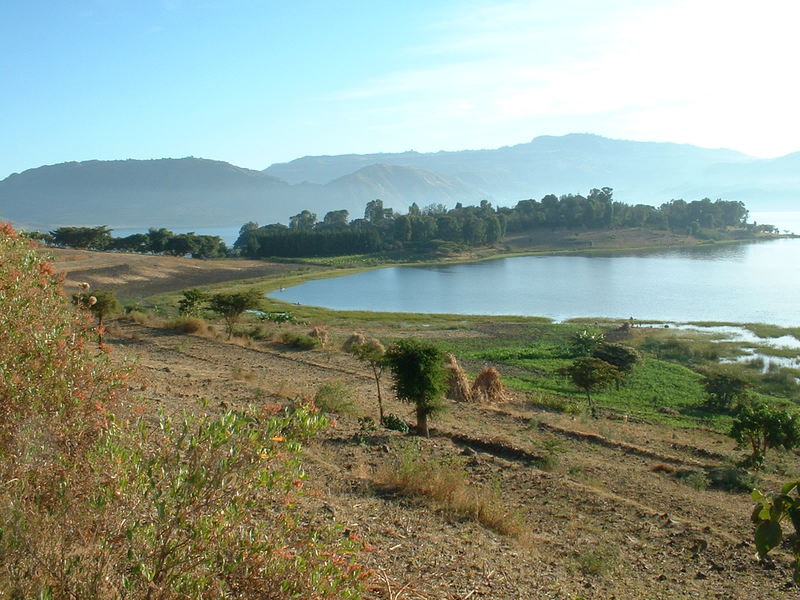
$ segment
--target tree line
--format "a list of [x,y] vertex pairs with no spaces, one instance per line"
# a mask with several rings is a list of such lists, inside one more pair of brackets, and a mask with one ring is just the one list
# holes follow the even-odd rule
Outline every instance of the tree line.
[[226,245],[219,236],[199,235],[193,232],[182,234],[177,234],[165,228],[150,228],[147,233],[137,233],[123,237],[114,237],[110,234],[114,231],[106,226],[96,227],[60,227],[46,234],[36,233],[30,236],[54,246],[84,249],[118,251],[151,254],[165,254],[175,256],[191,256],[195,258],[215,258],[227,256],[229,252]]
[[396,213],[379,199],[367,202],[364,217],[350,221],[348,210],[330,211],[319,221],[315,213],[305,210],[291,217],[288,225],[277,223],[263,226],[251,221],[243,226],[234,247],[241,255],[253,258],[331,256],[409,249],[423,252],[454,245],[472,247],[501,243],[506,234],[538,229],[576,228],[607,229],[630,227],[647,227],[675,231],[712,239],[719,236],[718,229],[742,228],[772,231],[772,226],[747,225],[749,213],[743,202],[704,199],[697,201],[672,200],[657,207],[640,204],[630,205],[613,200],[613,189],[591,189],[587,196],[567,194],[560,197],[550,194],[538,201],[531,199],[519,201],[514,207],[494,207],[485,199],[475,206],[465,206],[458,202],[452,210],[441,204],[432,204],[423,208],[413,203],[406,214]]
[[[367,202],[363,218],[351,219],[348,210],[329,211],[320,222],[316,214],[306,209],[291,217],[288,225],[277,223],[263,226],[251,221],[242,226],[232,249],[240,255],[251,258],[283,257],[288,258],[323,257],[405,250],[428,252],[499,244],[507,234],[540,229],[578,228],[603,229],[642,227],[674,231],[707,239],[720,238],[719,230],[727,228],[744,228],[753,231],[774,231],[773,226],[746,224],[749,213],[742,202],[704,199],[697,201],[672,200],[657,207],[642,204],[630,205],[614,200],[612,188],[591,189],[587,196],[568,194],[557,197],[550,193],[539,201],[531,199],[519,201],[514,207],[494,207],[487,199],[472,207],[458,203],[451,210],[442,204],[432,204],[421,208],[414,202],[405,214],[397,213],[378,199]],[[146,233],[137,233],[124,237],[113,237],[108,226],[93,227],[60,227],[48,233],[32,235],[54,246],[210,258],[229,256],[230,252],[220,237],[192,233],[176,234],[164,228],[152,228]]]

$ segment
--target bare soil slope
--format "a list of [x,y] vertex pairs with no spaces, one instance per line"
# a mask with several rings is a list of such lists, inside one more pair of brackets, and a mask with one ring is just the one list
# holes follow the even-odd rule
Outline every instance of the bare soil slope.
[[[424,454],[448,460],[461,455],[473,486],[493,486],[521,524],[519,536],[504,536],[427,500],[404,496],[400,490],[378,483],[380,472],[400,451],[400,443],[413,437],[390,431],[361,432],[355,418],[337,417],[335,426],[306,448],[308,473],[306,508],[309,520],[341,524],[344,535],[357,536],[368,542],[361,561],[374,570],[366,597],[386,599],[552,598],[577,599],[786,598],[798,593],[786,587],[792,576],[788,552],[778,551],[768,569],[753,558],[750,494],[711,489],[696,490],[671,473],[702,468],[725,469],[737,454],[730,439],[703,431],[674,430],[649,425],[536,411],[525,398],[511,398],[501,405],[454,404],[449,414],[435,423],[432,439],[418,440]],[[374,382],[366,367],[338,349],[352,331],[330,330],[329,350],[298,352],[273,343],[230,344],[218,338],[193,337],[122,322],[109,339],[115,348],[114,357],[138,357],[143,382],[136,391],[156,411],[214,411],[287,402],[299,396],[311,396],[324,381],[342,381],[357,392],[362,410],[377,420]],[[475,335],[471,330],[442,332],[421,328],[408,336]],[[413,421],[411,408],[389,398],[387,410]],[[398,329],[363,332],[384,339],[398,336]],[[203,398],[209,402],[203,410],[196,401]]]
[[43,253],[52,255],[56,271],[65,276],[64,286],[67,291],[75,289],[79,282],[88,282],[93,289],[114,289],[117,298],[140,300],[154,295],[202,286],[273,275],[296,269],[293,265],[234,259],[203,260],[165,256],[63,249],[45,249]]

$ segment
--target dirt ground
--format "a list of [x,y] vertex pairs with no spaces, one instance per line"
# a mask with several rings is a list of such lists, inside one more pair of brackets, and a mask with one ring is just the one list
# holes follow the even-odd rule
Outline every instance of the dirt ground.
[[[337,416],[336,424],[306,448],[308,518],[321,523],[340,523],[348,534],[356,533],[369,544],[360,561],[374,571],[366,597],[378,599],[558,598],[569,599],[784,598],[798,593],[790,588],[792,560],[786,551],[775,551],[774,562],[762,566],[755,560],[749,516],[753,506],[748,493],[693,488],[673,474],[703,468],[726,468],[737,455],[731,440],[703,430],[675,430],[649,425],[537,411],[525,398],[510,398],[503,404],[453,404],[449,413],[435,424],[431,439],[419,440],[424,452],[444,457],[463,456],[472,486],[493,486],[522,525],[519,536],[504,536],[426,500],[407,497],[376,482],[376,475],[398,453],[398,442],[414,437],[389,431],[361,432],[356,418]],[[356,391],[364,412],[377,420],[376,385],[365,367],[339,348],[352,331],[331,330],[328,350],[294,351],[273,343],[230,343],[219,337],[195,337],[124,322],[112,326],[115,357],[137,357],[144,383],[133,391],[156,409],[221,411],[309,397],[325,382],[341,381]],[[390,398],[385,409],[413,422],[412,409]],[[544,471],[537,461],[549,447],[551,462]],[[377,330],[362,333],[384,339],[397,333]],[[468,331],[450,331],[447,335],[474,335]],[[419,335],[437,336],[442,332],[421,331]],[[201,397],[208,401],[206,410],[199,407]]]
[[[503,404],[453,404],[448,414],[433,424],[432,438],[418,441],[425,455],[462,459],[471,485],[493,488],[520,524],[518,536],[504,536],[429,501],[410,497],[379,483],[379,472],[398,455],[401,442],[419,438],[390,431],[362,432],[356,417],[335,417],[335,424],[306,448],[306,517],[321,524],[339,523],[347,535],[358,534],[367,544],[360,561],[373,571],[365,598],[373,599],[582,599],[785,598],[799,594],[791,585],[792,559],[786,548],[775,549],[773,560],[762,566],[753,556],[750,494],[713,488],[697,489],[676,475],[696,471],[729,468],[741,454],[730,439],[701,429],[681,430],[647,424],[540,411],[525,397],[510,397]],[[131,391],[152,411],[222,411],[313,396],[321,384],[339,380],[355,391],[364,413],[378,420],[375,385],[368,368],[338,348],[354,332],[330,327],[328,349],[298,352],[272,342],[226,342],[223,335],[192,336],[123,321],[110,324],[114,359],[137,359],[141,380]],[[135,298],[212,283],[276,274],[291,266],[245,261],[211,261],[58,250],[55,266],[66,275],[66,288],[84,280],[99,288],[114,287],[119,298]],[[491,322],[476,330],[404,329],[403,336],[488,335]],[[413,422],[412,409],[392,399],[386,375],[386,411]],[[400,330],[386,328],[360,332],[384,340],[398,336]],[[771,476],[771,490],[783,484],[779,476]],[[311,325],[296,328],[306,334]],[[493,333],[501,335],[506,322]],[[281,333],[276,324],[273,339]]]
[[69,294],[77,289],[79,281],[89,283],[92,289],[113,289],[118,299],[139,300],[158,294],[201,286],[267,276],[283,273],[296,269],[294,265],[232,259],[201,260],[197,259],[127,253],[100,252],[68,249],[44,249],[42,253],[52,256],[56,272],[65,275],[64,288]]

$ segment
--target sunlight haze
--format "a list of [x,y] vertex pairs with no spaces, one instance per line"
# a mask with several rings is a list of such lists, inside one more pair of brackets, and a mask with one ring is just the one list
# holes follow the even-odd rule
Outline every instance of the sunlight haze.
[[152,1],[78,0],[0,3],[0,177],[43,165],[76,160],[198,156],[259,170],[306,155],[494,148],[528,142],[536,136],[587,132],[618,139],[687,143],[709,148],[729,148],[759,157],[776,157],[800,150],[800,120],[796,116],[797,83],[793,68],[800,52],[795,39],[800,8],[794,1],[653,0],[587,0],[495,2],[440,0],[398,3],[317,1],[298,3],[245,1]]

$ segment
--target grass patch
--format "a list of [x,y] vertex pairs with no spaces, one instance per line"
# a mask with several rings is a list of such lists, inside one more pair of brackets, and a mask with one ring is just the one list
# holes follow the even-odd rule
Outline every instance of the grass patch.
[[579,568],[584,574],[600,576],[607,575],[615,569],[619,560],[619,550],[614,546],[603,544],[584,548],[580,552],[575,555],[575,560]]
[[760,338],[777,338],[785,336],[792,336],[799,340],[800,340],[800,327],[790,328],[781,327],[774,325],[759,323],[749,323],[744,325],[745,328]]
[[356,393],[343,383],[339,381],[333,381],[322,384],[314,396],[314,403],[317,408],[324,412],[337,414],[348,417],[359,417],[363,415],[363,412],[356,402],[357,398]]
[[517,536],[521,533],[522,523],[520,516],[507,508],[502,500],[499,489],[485,486],[477,486],[470,482],[463,458],[452,455],[436,456],[422,451],[418,442],[408,442],[399,446],[395,460],[381,468],[376,477],[378,483],[395,487],[404,495],[422,498],[432,501],[457,517],[471,519],[502,535]]

